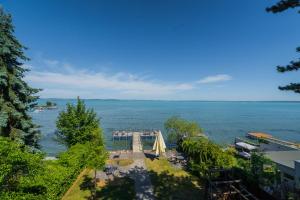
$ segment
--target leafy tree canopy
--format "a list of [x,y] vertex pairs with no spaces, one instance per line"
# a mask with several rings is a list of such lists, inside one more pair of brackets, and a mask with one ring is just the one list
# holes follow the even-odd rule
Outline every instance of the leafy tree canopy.
[[24,77],[24,73],[29,70],[22,67],[24,61],[29,60],[24,54],[25,47],[14,37],[14,29],[11,16],[5,13],[0,6],[0,136],[8,137],[12,139],[34,147],[38,147],[38,141],[40,133],[36,125],[33,124],[31,118],[26,112],[36,105],[37,96],[34,95],[40,90],[31,88],[23,79]]
[[195,122],[191,122],[184,119],[182,119],[178,117],[171,117],[166,121],[164,125],[166,130],[168,134],[169,140],[173,142],[177,142],[183,138],[184,137],[191,137],[201,135],[203,134],[203,132],[200,126]]
[[4,191],[16,192],[21,190],[22,188],[19,187],[20,182],[25,178],[33,178],[38,172],[42,167],[42,161],[43,155],[38,153],[32,153],[28,147],[20,145],[20,144],[4,137],[0,137],[0,193]]
[[93,141],[94,142],[98,141],[99,145],[103,145],[102,130],[99,126],[100,121],[97,117],[93,109],[87,109],[83,100],[80,100],[78,97],[76,106],[68,103],[66,110],[61,112],[56,123],[58,131],[56,133],[58,141],[68,146],[69,147],[78,143],[84,143]]
[[230,168],[237,165],[237,162],[231,151],[228,152],[223,150],[221,147],[205,138],[200,138],[197,140],[195,140],[188,138],[181,143],[181,148],[186,155],[190,158],[190,162],[192,170],[196,172],[200,175],[202,176],[206,176],[209,169],[216,168]]

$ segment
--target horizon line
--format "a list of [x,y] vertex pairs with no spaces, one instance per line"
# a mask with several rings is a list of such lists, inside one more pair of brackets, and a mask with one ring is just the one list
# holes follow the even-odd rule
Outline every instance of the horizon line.
[[[109,98],[81,98],[79,99],[86,100],[94,100],[113,101],[182,101],[201,102],[300,102],[300,100],[199,100],[188,100],[190,99],[183,100],[177,99],[179,100],[173,99],[127,99]],[[75,100],[78,98],[65,98],[49,97],[45,98],[38,98],[40,99],[53,99],[70,100]]]

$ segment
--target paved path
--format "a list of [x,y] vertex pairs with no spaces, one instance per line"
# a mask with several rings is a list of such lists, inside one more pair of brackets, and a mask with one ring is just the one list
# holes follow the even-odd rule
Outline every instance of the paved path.
[[134,132],[132,138],[132,147],[133,153],[141,153],[142,151],[142,146],[140,134],[139,132]]
[[151,200],[155,199],[154,194],[154,192],[150,177],[147,170],[145,163],[145,157],[144,153],[140,152],[142,153],[134,153],[133,156],[134,163],[128,166],[122,168],[126,171],[133,180],[134,180],[135,184],[136,199],[139,200]]

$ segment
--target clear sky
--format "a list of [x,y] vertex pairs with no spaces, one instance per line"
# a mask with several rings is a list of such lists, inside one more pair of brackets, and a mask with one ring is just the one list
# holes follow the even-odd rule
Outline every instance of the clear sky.
[[41,97],[51,97],[72,98],[79,95],[83,98],[153,99],[190,100],[300,100],[300,95],[279,91],[276,87],[292,82],[300,81],[300,73],[294,72],[279,75],[274,68],[279,64],[286,64],[290,61],[299,57],[295,50],[300,43],[300,14],[293,10],[278,14],[266,13],[265,8],[277,1],[267,0],[150,0],[121,0],[103,1],[87,0],[83,1],[69,0],[28,0],[24,1],[10,0],[5,0],[1,3],[6,11],[12,14],[17,38],[29,48],[26,53],[32,60],[24,65],[32,70],[25,78],[32,86],[45,89],[40,93]]

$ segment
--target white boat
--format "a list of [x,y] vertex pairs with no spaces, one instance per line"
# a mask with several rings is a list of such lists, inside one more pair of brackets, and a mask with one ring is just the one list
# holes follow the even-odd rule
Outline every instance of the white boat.
[[43,111],[43,109],[38,108],[33,111],[34,113],[38,113]]

